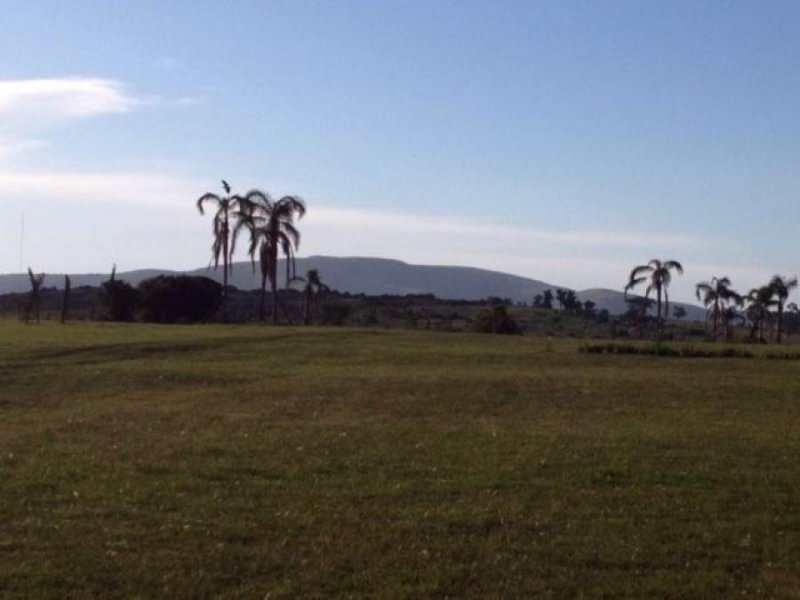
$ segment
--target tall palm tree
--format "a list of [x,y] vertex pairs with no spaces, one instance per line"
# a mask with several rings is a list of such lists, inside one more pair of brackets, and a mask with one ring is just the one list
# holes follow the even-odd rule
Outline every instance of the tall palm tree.
[[703,282],[696,284],[696,293],[697,299],[702,301],[707,310],[707,319],[710,319],[712,324],[712,340],[716,340],[717,336],[718,324],[725,324],[727,334],[727,321],[725,318],[725,309],[729,303],[740,305],[742,301],[741,297],[731,288],[731,281],[726,277],[717,278],[713,277],[710,282]]
[[763,327],[770,315],[770,308],[776,306],[775,291],[769,284],[758,288],[751,289],[747,296],[748,307],[745,314],[752,324],[750,335],[750,340],[755,340],[756,331],[758,332],[759,342],[765,342],[763,334]]
[[642,283],[648,282],[644,298],[648,298],[652,291],[656,291],[657,307],[657,322],[662,323],[662,296],[664,300],[663,319],[669,314],[669,302],[667,290],[672,280],[671,271],[675,271],[679,274],[683,274],[683,268],[679,261],[651,259],[648,264],[634,267],[630,273],[628,283],[625,287],[625,294]]
[[785,304],[792,290],[798,286],[798,281],[796,277],[790,278],[786,278],[779,275],[774,275],[769,284],[774,293],[777,309],[777,334],[776,341],[779,345],[782,340],[782,324]]
[[300,241],[300,233],[293,222],[303,217],[306,211],[304,200],[297,196],[285,196],[277,200],[273,199],[268,193],[258,190],[251,190],[244,198],[245,203],[235,230],[247,229],[250,233],[250,246],[248,252],[254,265],[257,252],[262,276],[259,316],[263,321],[265,313],[266,282],[270,283],[272,298],[272,323],[277,323],[278,300],[277,295],[278,257],[282,251],[286,259],[286,287],[295,276],[295,253]]
[[221,257],[223,266],[223,278],[222,297],[223,309],[227,317],[228,278],[232,270],[232,258],[235,245],[235,236],[231,240],[231,220],[239,218],[250,210],[246,199],[236,195],[231,195],[231,188],[226,181],[222,179],[222,184],[225,194],[221,196],[210,192],[203,195],[195,202],[201,215],[205,214],[205,203],[211,203],[216,209],[212,223],[213,241],[211,249],[214,268],[218,268]]

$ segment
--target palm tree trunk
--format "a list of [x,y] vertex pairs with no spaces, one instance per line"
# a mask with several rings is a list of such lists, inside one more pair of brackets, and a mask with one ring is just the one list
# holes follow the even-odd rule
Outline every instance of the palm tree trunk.
[[223,242],[223,288],[222,292],[223,314],[224,321],[227,321],[228,315],[228,284],[229,262],[229,241],[228,218],[227,208],[224,214],[223,233],[224,237]]
[[717,298],[714,305],[714,316],[712,326],[712,341],[716,341],[717,337],[717,333],[718,323],[720,316],[719,300]]
[[277,325],[277,312],[278,308],[277,287],[277,274],[273,272],[270,277],[271,290],[272,296],[272,323]]
[[782,300],[778,305],[777,326],[777,332],[776,343],[781,345],[782,337],[782,328],[783,306]]
[[267,279],[265,274],[262,274],[261,284],[261,288],[259,306],[259,320],[264,322],[265,318],[266,289],[266,281]]
[[659,322],[661,318],[661,310],[662,302],[661,285],[657,286],[657,322]]
[[310,325],[311,305],[311,291],[309,287],[305,292],[304,305],[304,311],[303,324],[306,326]]
[[662,319],[661,315],[662,303],[662,289],[661,285],[657,285],[657,309],[656,332],[656,338],[659,342],[661,338],[662,326]]

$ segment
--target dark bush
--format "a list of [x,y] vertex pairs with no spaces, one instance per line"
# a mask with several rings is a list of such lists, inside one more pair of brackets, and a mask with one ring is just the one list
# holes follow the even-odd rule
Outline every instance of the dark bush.
[[221,299],[222,286],[209,278],[200,276],[159,276],[141,282],[138,287],[139,299],[139,313],[142,320],[159,323],[188,323],[210,320],[218,309]]
[[133,320],[138,298],[137,290],[125,281],[115,279],[112,273],[112,278],[101,284],[99,297],[101,308],[101,312],[100,317],[105,320],[116,321],[131,321]]

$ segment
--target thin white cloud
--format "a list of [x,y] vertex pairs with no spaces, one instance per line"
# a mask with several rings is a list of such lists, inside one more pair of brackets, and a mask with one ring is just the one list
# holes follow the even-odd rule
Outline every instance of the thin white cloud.
[[199,196],[196,185],[189,181],[178,177],[147,173],[126,172],[118,173],[60,173],[0,171],[0,186],[3,196],[24,199],[85,204],[90,203],[107,205],[112,207],[116,205],[131,205],[153,209],[171,209],[192,206],[192,198]]
[[0,81],[0,117],[7,118],[34,117],[48,121],[57,121],[88,117],[112,113],[126,113],[137,107],[141,102],[129,93],[121,82],[110,79],[69,77],[62,78],[15,80]]
[[310,215],[317,223],[344,229],[411,233],[416,236],[425,235],[450,235],[493,238],[575,246],[592,247],[600,246],[617,248],[664,247],[696,248],[710,246],[710,241],[686,235],[654,232],[582,230],[548,231],[475,220],[446,217],[435,217],[394,212],[358,209],[317,207]]
[[151,96],[141,99],[141,105],[148,107],[177,107],[196,106],[203,103],[206,99],[196,96],[185,96],[174,98],[167,98],[160,96]]
[[[572,248],[604,248],[629,249],[663,247],[703,247],[709,245],[709,241],[679,234],[620,231],[548,231],[460,218],[431,217],[397,212],[312,205],[303,224],[325,237],[336,231],[337,236],[370,239],[408,246],[410,241],[424,247],[439,246],[468,249],[478,246],[535,248],[545,244]],[[203,186],[187,178],[147,173],[61,173],[0,171],[0,189],[24,197],[69,201],[90,202],[114,205],[120,203],[164,209],[183,209],[204,191]]]
[[123,82],[117,80],[86,77],[65,77],[61,78],[14,80],[0,80],[0,161],[5,161],[31,150],[43,147],[48,143],[38,138],[50,133],[63,123],[105,115],[130,113],[135,110],[157,107],[184,107],[197,105],[203,102],[201,97],[185,96],[173,98],[156,95],[144,96],[134,95]]

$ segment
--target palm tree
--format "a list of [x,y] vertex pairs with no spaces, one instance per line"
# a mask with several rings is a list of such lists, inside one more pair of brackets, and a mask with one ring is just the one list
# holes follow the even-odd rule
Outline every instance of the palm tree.
[[35,275],[30,267],[28,269],[28,273],[31,289],[25,309],[24,314],[24,321],[29,322],[32,312],[35,316],[37,323],[40,321],[40,290],[46,275],[43,273]]
[[317,269],[312,269],[307,271],[305,278],[297,278],[306,282],[303,290],[304,304],[304,310],[303,325],[311,325],[311,320],[312,306],[321,294],[329,289],[321,280]]
[[770,281],[769,286],[773,290],[777,307],[777,334],[776,341],[779,345],[782,340],[782,325],[785,303],[789,296],[791,290],[798,286],[798,281],[796,277],[790,278],[785,278],[779,275],[775,275]]
[[731,289],[731,281],[726,277],[717,278],[713,277],[710,282],[701,282],[696,285],[696,293],[697,299],[702,301],[707,310],[707,319],[710,319],[712,323],[712,340],[716,340],[718,324],[725,323],[727,332],[727,322],[725,319],[725,309],[728,303],[732,303],[740,305],[742,301],[741,297]]
[[655,291],[657,298],[657,319],[660,324],[662,320],[662,296],[664,300],[663,318],[669,314],[669,302],[667,290],[672,278],[671,271],[675,270],[678,274],[683,274],[683,267],[678,261],[672,260],[663,261],[656,259],[651,259],[648,264],[634,267],[630,273],[628,283],[625,287],[625,295],[635,287],[645,282],[649,282],[645,294],[645,298],[649,298],[650,291]]
[[265,306],[266,284],[269,280],[272,296],[272,323],[277,324],[278,299],[277,294],[278,258],[281,251],[286,258],[286,282],[287,288],[295,273],[295,253],[300,241],[300,234],[294,224],[295,216],[302,219],[306,210],[304,201],[299,196],[285,196],[276,201],[268,193],[258,190],[251,190],[243,199],[245,203],[236,226],[236,231],[246,228],[250,233],[250,245],[248,253],[254,265],[256,252],[258,253],[262,279],[259,318],[263,320],[265,315]]
[[758,288],[751,289],[746,298],[749,304],[746,313],[747,318],[751,321],[752,325],[750,336],[751,341],[755,339],[756,332],[758,332],[759,342],[764,342],[763,329],[764,322],[768,319],[770,314],[769,309],[778,304],[774,297],[775,291],[769,284]]
[[232,240],[230,223],[232,218],[239,218],[249,210],[246,199],[235,195],[231,195],[231,189],[227,181],[221,180],[225,195],[221,196],[213,193],[206,193],[198,199],[196,205],[201,215],[205,214],[204,204],[211,202],[216,208],[212,228],[214,240],[211,249],[214,268],[218,268],[221,257],[223,265],[223,278],[222,297],[223,309],[227,317],[228,278],[232,270],[232,257],[235,244],[235,234]]

